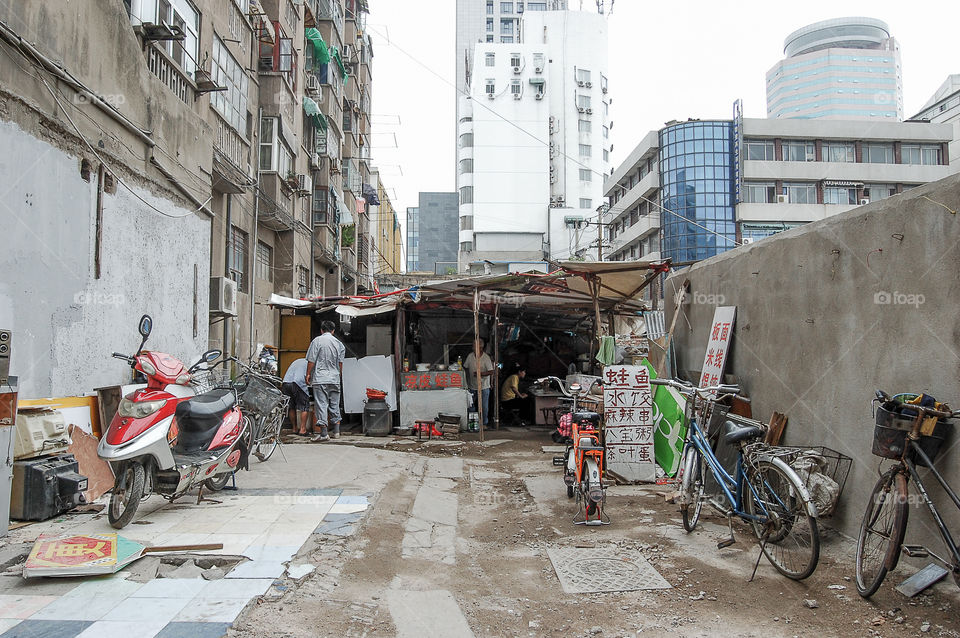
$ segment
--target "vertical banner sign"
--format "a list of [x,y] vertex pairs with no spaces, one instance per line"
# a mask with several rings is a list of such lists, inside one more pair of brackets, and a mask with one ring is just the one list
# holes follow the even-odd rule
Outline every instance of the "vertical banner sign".
[[654,482],[656,478],[656,468],[654,458],[654,414],[649,371],[645,366],[609,366],[604,368],[604,399],[606,466],[610,471],[631,482]]
[[735,204],[739,204],[743,201],[741,192],[742,182],[742,153],[743,131],[743,121],[742,102],[738,99],[733,104],[733,138],[732,142],[733,152],[734,187],[735,193]]
[[[721,306],[716,308],[713,321],[708,338],[708,342],[699,385],[703,387],[721,384],[728,351],[733,334],[736,306]],[[715,391],[712,396],[716,396]]]

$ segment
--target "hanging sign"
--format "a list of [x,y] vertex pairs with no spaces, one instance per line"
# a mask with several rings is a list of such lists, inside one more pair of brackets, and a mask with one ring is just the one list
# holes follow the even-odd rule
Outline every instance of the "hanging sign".
[[[701,387],[721,384],[727,355],[732,337],[736,310],[736,306],[721,306],[716,308],[710,332],[699,384]],[[707,394],[711,398],[716,398],[716,392]]]

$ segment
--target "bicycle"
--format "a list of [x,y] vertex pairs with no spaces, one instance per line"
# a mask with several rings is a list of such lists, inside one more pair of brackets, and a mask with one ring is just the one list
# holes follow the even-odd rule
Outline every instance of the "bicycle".
[[249,417],[251,422],[247,443],[250,453],[257,457],[260,462],[266,462],[273,454],[279,445],[281,428],[288,409],[289,398],[278,389],[279,379],[275,376],[259,372],[232,356],[229,360],[237,363],[242,371],[237,385],[241,388],[239,396],[241,407]]
[[[688,533],[694,530],[701,514],[703,503],[707,502],[727,517],[730,528],[730,538],[718,543],[718,550],[734,544],[733,517],[737,517],[749,524],[761,545],[761,552],[780,573],[794,580],[801,580],[813,574],[819,560],[820,544],[816,507],[800,478],[780,456],[795,453],[792,449],[771,447],[760,440],[768,428],[759,422],[746,427],[728,420],[723,425],[724,442],[737,447],[736,471],[732,476],[718,460],[707,435],[700,426],[697,411],[703,417],[708,404],[730,397],[737,397],[740,391],[737,386],[721,385],[701,387],[671,379],[653,379],[652,384],[670,386],[687,398],[684,420],[687,426],[684,450],[680,468],[680,504],[683,526]],[[707,470],[722,491],[719,496],[705,497]],[[759,555],[754,574],[759,564]]]
[[[954,425],[948,420],[960,416],[960,411],[952,411],[945,403],[935,407],[916,405],[904,401],[899,397],[918,396],[901,394],[891,397],[878,389],[874,403],[880,403],[876,415],[873,454],[898,461],[881,475],[871,493],[861,524],[857,545],[856,566],[857,590],[862,597],[868,598],[878,590],[888,572],[895,569],[902,553],[916,558],[931,557],[952,572],[955,581],[960,587],[960,549],[947,528],[939,511],[932,501],[916,466],[925,465],[960,511],[960,499],[933,464],[942,442]],[[924,546],[904,544],[909,512],[908,484],[911,478],[927,507],[952,558],[941,557]]]

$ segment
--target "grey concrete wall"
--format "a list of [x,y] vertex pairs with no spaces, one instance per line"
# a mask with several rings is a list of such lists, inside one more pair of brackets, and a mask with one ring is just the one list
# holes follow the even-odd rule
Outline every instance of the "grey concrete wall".
[[[0,175],[4,176],[0,209],[3,230],[0,254],[0,326],[14,331],[10,373],[20,376],[22,398],[86,394],[96,387],[126,381],[130,371],[121,361],[109,358],[112,351],[133,352],[138,344],[137,322],[142,313],[152,314],[155,324],[149,347],[185,358],[206,350],[209,267],[210,221],[134,185],[138,195],[173,218],[155,212],[120,185],[115,195],[106,194],[103,201],[102,278],[94,279],[96,184],[80,177],[80,159],[25,132],[16,123],[0,121]],[[195,266],[197,274],[196,305],[194,282]]]
[[[953,176],[897,196],[736,249],[669,276],[665,288],[668,323],[674,309],[673,291],[689,278],[691,301],[683,306],[674,337],[680,370],[700,371],[715,305],[737,306],[736,328],[727,368],[753,400],[753,415],[766,422],[774,410],[789,415],[785,444],[828,446],[855,459],[837,515],[830,524],[855,537],[881,459],[870,454],[873,432],[871,401],[875,390],[925,392],[960,409],[960,271],[960,176]],[[956,432],[941,452],[937,465],[953,486],[960,490],[960,432]],[[916,542],[933,538],[929,513],[913,508],[909,533]],[[960,518],[954,508],[949,518],[954,530],[960,529]],[[938,503],[948,504],[938,489],[932,490]]]

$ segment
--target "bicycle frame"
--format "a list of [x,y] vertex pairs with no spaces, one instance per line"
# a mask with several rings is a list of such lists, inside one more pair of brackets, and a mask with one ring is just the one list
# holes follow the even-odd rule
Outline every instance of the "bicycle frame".
[[[930,555],[956,572],[960,569],[960,551],[955,540],[946,526],[938,510],[930,497],[913,461],[908,456],[904,455],[903,463],[933,517],[942,538],[953,557],[953,562],[946,560],[927,550]],[[918,443],[915,438],[908,438],[909,446],[935,477],[937,481],[952,500],[955,506],[960,510],[960,499],[936,468]]]

